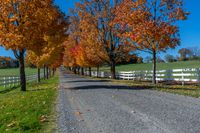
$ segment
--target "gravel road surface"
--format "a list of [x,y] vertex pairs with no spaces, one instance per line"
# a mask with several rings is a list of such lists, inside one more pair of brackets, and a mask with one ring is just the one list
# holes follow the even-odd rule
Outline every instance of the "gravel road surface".
[[60,86],[58,102],[57,109],[59,115],[58,118],[58,128],[56,132],[60,133],[200,133],[200,99],[160,92],[158,91],[133,88],[121,85],[112,84],[105,81],[94,80],[77,76],[78,75],[65,74],[61,71],[60,78]]

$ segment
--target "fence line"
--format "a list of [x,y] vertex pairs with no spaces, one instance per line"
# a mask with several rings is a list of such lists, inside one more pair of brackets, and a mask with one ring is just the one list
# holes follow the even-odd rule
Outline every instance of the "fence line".
[[[10,88],[20,84],[20,77],[18,76],[0,76],[0,86],[3,86],[4,88],[8,88],[6,87]],[[30,75],[26,76],[27,83],[28,82],[30,82],[38,80],[38,75],[36,74],[32,75]],[[44,78],[44,77],[43,73],[40,73],[40,78]]]
[[[157,82],[160,81],[177,81],[182,82],[183,86],[185,83],[186,82],[193,82],[200,83],[200,68],[188,68],[184,69],[180,69],[164,70],[160,70],[156,71],[156,78]],[[143,71],[122,71],[116,72],[116,75],[117,79],[128,80],[136,80],[143,81],[141,80],[148,81],[152,80],[153,71],[149,70],[150,71],[145,70]],[[111,78],[111,73],[109,72],[100,71],[98,74],[98,77],[105,78]],[[93,77],[97,77],[97,73],[96,71],[92,71],[91,73]],[[85,75],[89,75],[89,71],[84,71]]]

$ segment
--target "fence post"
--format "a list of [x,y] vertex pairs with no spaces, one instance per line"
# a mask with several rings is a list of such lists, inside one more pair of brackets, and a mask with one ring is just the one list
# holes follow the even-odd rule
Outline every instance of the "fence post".
[[161,74],[160,73],[158,69],[156,72],[156,84],[160,83],[159,82],[158,77],[161,77],[157,75]]
[[14,76],[12,77],[13,87],[15,86],[15,77]]
[[137,72],[133,71],[133,79],[135,82],[136,78],[136,73]]
[[4,88],[6,88],[6,77],[3,78],[4,80],[3,84],[4,82]]
[[184,73],[182,69],[182,86],[184,86]]
[[11,77],[9,75],[9,82],[8,80],[9,86],[10,89],[11,87],[11,82],[12,84]]
[[200,86],[200,68],[195,69],[197,70],[198,79],[198,83]]

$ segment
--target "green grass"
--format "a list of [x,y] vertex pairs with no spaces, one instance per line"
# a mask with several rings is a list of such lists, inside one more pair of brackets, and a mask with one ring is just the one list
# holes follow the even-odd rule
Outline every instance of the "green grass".
[[[190,68],[200,68],[200,61],[178,61],[180,62],[166,63],[157,63],[157,70],[164,70],[173,69]],[[146,63],[142,64],[136,64],[120,65],[116,66],[116,70],[119,71],[126,71],[143,70],[152,70],[152,63]],[[105,71],[110,71],[110,68],[108,67],[101,67],[100,70]],[[94,67],[93,70],[96,70]]]
[[[14,76],[18,76],[19,74],[19,68],[8,68],[6,69],[0,69],[0,76],[11,76],[9,75]],[[25,68],[26,75],[32,75],[37,73],[37,69],[35,68]],[[41,71],[42,73],[42,70]]]
[[[54,77],[54,78],[48,80],[44,80],[40,83],[39,84],[35,83],[32,83],[28,84],[27,88],[27,92],[21,92],[18,88],[14,90],[7,91],[1,91],[0,94],[0,133],[7,133],[5,132],[14,133],[32,133],[45,132],[54,128],[52,123],[54,123],[53,116],[53,112],[54,104],[57,92],[58,82],[58,77]],[[48,132],[52,132],[54,131],[50,131]]]

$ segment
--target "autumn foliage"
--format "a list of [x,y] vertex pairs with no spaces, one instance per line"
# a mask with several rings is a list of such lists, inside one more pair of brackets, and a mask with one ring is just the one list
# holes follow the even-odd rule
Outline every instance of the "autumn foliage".
[[156,83],[156,59],[158,52],[162,52],[175,47],[180,44],[179,29],[177,21],[182,20],[186,20],[189,14],[184,8],[184,0],[116,0],[112,1],[108,0],[101,0],[97,1],[91,0],[85,0],[75,3],[75,8],[71,11],[71,15],[67,17],[54,5],[52,0],[36,0],[32,1],[24,0],[0,0],[0,44],[7,49],[11,49],[20,63],[20,74],[22,90],[26,91],[26,82],[24,68],[24,60],[25,52],[27,55],[26,59],[35,65],[39,68],[46,66],[46,67],[54,69],[63,64],[68,67],[79,68],[98,67],[106,63],[110,65],[112,78],[116,78],[115,65],[122,60],[129,60],[130,54],[137,50],[144,51],[152,54],[153,60],[153,83]]
[[51,0],[36,0],[32,1],[24,0],[1,0],[0,3],[0,44],[7,49],[13,50],[14,54],[19,61],[20,65],[21,90],[26,91],[26,81],[24,67],[24,58],[26,51],[32,57],[32,62],[36,63],[39,67],[43,62],[48,62],[48,66],[49,65],[54,67],[59,65],[55,65],[53,60],[57,60],[63,58],[59,55],[62,53],[63,47],[57,44],[64,42],[63,36],[65,36],[62,30],[58,30],[59,28],[61,29],[62,25],[65,25],[61,19],[63,16],[58,8],[54,6],[53,1]]
[[153,58],[153,82],[155,85],[156,77],[156,54],[161,51],[165,51],[170,48],[174,48],[180,44],[179,29],[176,23],[179,20],[184,20],[187,18],[188,12],[183,10],[183,0],[175,0],[171,1],[165,0],[151,0],[153,1],[140,0],[135,2],[131,0],[125,0],[116,7],[115,12],[116,17],[112,25],[117,28],[118,36],[124,38],[128,44],[130,44],[135,48],[152,54]]

